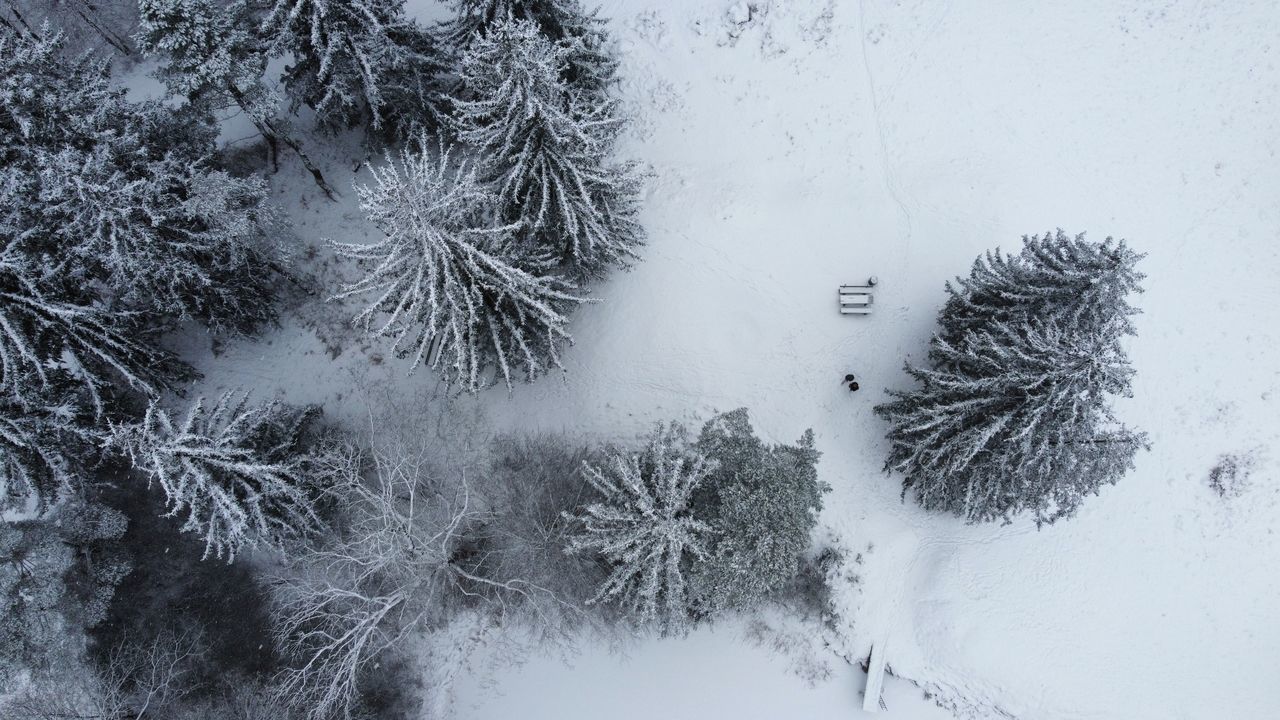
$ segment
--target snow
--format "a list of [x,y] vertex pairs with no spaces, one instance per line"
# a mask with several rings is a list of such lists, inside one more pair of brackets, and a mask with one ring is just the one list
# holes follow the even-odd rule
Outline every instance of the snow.
[[[495,428],[562,430],[604,439],[636,436],[660,419],[698,420],[745,404],[765,438],[787,442],[812,425],[818,435],[821,477],[834,487],[822,519],[864,554],[848,638],[862,658],[875,638],[892,637],[888,664],[966,717],[1167,719],[1263,718],[1280,714],[1280,545],[1275,535],[1280,513],[1280,279],[1280,80],[1280,14],[1269,0],[1078,0],[1070,3],[799,0],[752,3],[746,24],[725,0],[608,0],[603,8],[621,42],[626,106],[638,116],[625,149],[651,165],[655,176],[641,217],[650,239],[636,268],[592,289],[605,302],[575,312],[565,375],[460,402],[481,407]],[[1122,419],[1152,436],[1135,472],[1085,503],[1079,516],[1039,531],[1029,522],[972,527],[899,501],[899,479],[882,474],[885,425],[871,413],[885,388],[905,384],[901,361],[922,356],[946,282],[990,246],[1016,249],[1019,236],[1058,228],[1126,238],[1150,257],[1131,353],[1138,371],[1134,398],[1118,404]],[[836,677],[810,688],[767,651],[743,645],[731,623],[678,640],[642,641],[623,658],[588,643],[572,667],[541,656],[488,677],[464,677],[456,693],[459,719],[619,717],[843,718],[860,716],[862,673],[841,663]],[[210,386],[279,388],[290,402],[323,401],[330,416],[358,417],[370,385],[436,402],[436,380],[340,325],[355,309],[312,302],[266,341],[228,344],[220,358],[195,357]],[[337,206],[317,198],[305,175],[286,167],[276,179],[304,243],[373,239],[347,191]],[[887,677],[886,719],[938,717],[916,687]],[[876,314],[850,318],[837,312],[834,289],[877,274]],[[1221,498],[1209,486],[1210,471],[1224,454],[1245,456],[1248,475],[1235,495]],[[332,184],[348,188],[352,163],[334,156],[325,171]],[[325,277],[350,274],[322,250],[314,266]],[[840,380],[855,372],[863,390],[850,394]],[[435,3],[417,0],[410,5],[438,15]]]
[[851,719],[880,717],[895,720],[949,720],[952,715],[925,700],[920,690],[904,682],[887,682],[883,701],[890,710],[875,716],[861,710],[863,673],[847,668],[831,680],[813,688],[790,672],[776,657],[734,638],[733,629],[721,628],[716,631],[701,630],[685,638],[647,643],[623,653],[592,646],[567,663],[553,658],[534,660],[507,672],[491,684],[465,682],[454,705],[457,717],[472,720],[563,720],[567,718],[609,718],[613,720],[700,720],[708,718],[832,718]]

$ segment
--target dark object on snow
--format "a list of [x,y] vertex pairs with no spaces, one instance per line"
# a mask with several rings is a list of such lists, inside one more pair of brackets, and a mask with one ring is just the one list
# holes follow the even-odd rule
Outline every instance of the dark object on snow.
[[849,372],[844,378],[844,382],[848,383],[856,380],[855,375]]
[[856,381],[849,383],[849,389],[851,392],[855,392],[859,390],[860,386]]

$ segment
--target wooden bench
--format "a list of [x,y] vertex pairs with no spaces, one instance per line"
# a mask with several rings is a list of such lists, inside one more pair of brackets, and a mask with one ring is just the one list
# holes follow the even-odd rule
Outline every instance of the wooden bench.
[[840,285],[838,291],[840,314],[870,315],[874,299],[872,294],[873,285]]

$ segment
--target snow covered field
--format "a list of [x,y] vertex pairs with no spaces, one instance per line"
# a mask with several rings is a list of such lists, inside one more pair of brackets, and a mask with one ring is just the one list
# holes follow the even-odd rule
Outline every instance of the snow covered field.
[[[823,455],[819,474],[834,488],[821,519],[866,559],[849,591],[851,649],[864,657],[872,642],[889,641],[889,665],[967,717],[1212,719],[1280,717],[1280,352],[1280,11],[1271,0],[1075,0],[1066,3],[807,0],[761,2],[605,0],[623,49],[624,96],[637,119],[627,149],[652,167],[654,177],[643,217],[651,238],[642,263],[593,290],[605,302],[577,311],[565,376],[474,399],[496,428],[545,429],[601,437],[635,436],[659,419],[696,419],[746,405],[764,437],[786,442],[813,426]],[[947,281],[990,247],[1015,248],[1021,235],[1055,229],[1126,238],[1149,258],[1135,341],[1136,397],[1119,405],[1125,421],[1151,434],[1152,447],[1128,478],[1085,504],[1079,516],[1038,532],[1030,523],[970,527],[899,501],[899,479],[882,474],[885,425],[871,413],[886,387],[903,387],[902,359],[922,356]],[[572,670],[551,658],[462,683],[456,704],[459,718],[831,718],[860,716],[862,674],[847,667],[812,689],[729,625],[682,640],[641,642],[625,660],[587,646]],[[273,337],[227,347],[218,363],[199,361],[212,385],[282,388],[292,401],[324,400],[329,414],[363,414],[357,385],[431,394],[436,382],[340,327],[350,308],[304,308]],[[296,176],[278,190],[307,242],[372,238],[348,191],[343,205],[328,204]],[[880,277],[873,316],[844,318],[836,312],[836,286]],[[886,718],[939,717],[915,687],[890,683]],[[1211,469],[1233,456],[1245,481],[1222,498],[1210,486]],[[351,174],[335,157],[329,176],[341,188]],[[855,371],[864,390],[852,396],[838,380]],[[438,14],[433,2],[417,0],[421,13]]]

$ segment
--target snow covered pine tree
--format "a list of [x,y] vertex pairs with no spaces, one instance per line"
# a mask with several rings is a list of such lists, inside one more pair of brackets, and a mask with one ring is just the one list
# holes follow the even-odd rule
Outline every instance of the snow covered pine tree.
[[507,220],[520,223],[524,250],[533,262],[566,263],[582,276],[598,275],[611,265],[626,265],[643,241],[643,231],[636,219],[641,182],[635,163],[610,161],[622,120],[615,99],[578,93],[563,79],[569,49],[541,35],[533,21],[501,22],[475,38],[463,58],[461,70],[463,97],[453,99],[459,138],[478,152],[486,181],[494,185]]
[[[213,0],[138,0],[139,28],[136,38],[142,52],[163,61],[158,74],[172,94],[188,99],[197,104],[207,99],[219,110],[229,100],[220,96],[230,93],[247,94],[266,93],[262,80],[267,61],[267,49],[257,36],[244,2],[237,2],[225,7],[215,5]],[[250,113],[272,115],[272,111]]]
[[[559,346],[572,341],[566,329],[568,309],[586,300],[570,294],[575,286],[556,277],[536,275],[517,266],[506,256],[512,227],[492,225],[494,199],[465,161],[454,163],[444,147],[434,151],[425,135],[381,168],[372,168],[374,186],[356,186],[362,208],[387,237],[367,245],[335,243],[337,253],[367,266],[367,275],[340,291],[338,298],[374,293],[377,299],[355,318],[376,334],[394,336],[394,348],[413,357],[413,368],[425,361],[442,372],[447,381],[474,393],[489,384],[491,368],[511,390],[513,374],[522,370],[529,381],[559,365]],[[380,314],[386,321],[374,324]]]
[[938,317],[941,328],[930,343],[930,368],[905,367],[919,385],[917,390],[890,392],[894,400],[875,408],[890,424],[891,451],[885,468],[904,473],[904,494],[914,488],[919,503],[927,509],[950,511],[972,522],[1005,519],[1029,510],[1039,525],[1072,515],[1085,496],[1116,482],[1132,466],[1135,453],[1145,445],[1145,435],[1122,426],[1109,407],[1109,395],[1129,396],[1132,373],[1121,339],[1136,333],[1130,317],[1138,312],[1126,299],[1141,288],[1136,265],[1141,258],[1122,241],[1087,242],[1082,234],[1071,238],[1061,232],[1026,238],[1020,255],[989,253],[975,261],[970,277],[947,285],[949,299]]
[[326,480],[312,472],[312,459],[301,444],[305,427],[318,411],[316,407],[294,408],[276,402],[249,407],[247,394],[238,397],[227,391],[209,408],[202,398],[195,402],[181,422],[177,422],[153,402],[141,424],[118,428],[112,442],[130,456],[134,466],[159,484],[166,496],[171,515],[187,515],[181,530],[202,534],[207,554],[232,559],[240,550],[262,543],[270,545],[317,530],[322,524],[313,502],[314,493]]
[[585,463],[582,470],[602,499],[581,509],[579,516],[583,528],[569,540],[567,552],[599,554],[612,568],[592,602],[605,600],[618,602],[641,624],[653,623],[666,633],[679,633],[690,623],[692,599],[687,579],[695,562],[707,559],[711,527],[693,513],[691,502],[695,492],[715,466],[715,462],[686,447],[680,427],[659,427],[641,453],[613,452],[606,470]]
[[41,189],[48,238],[62,248],[65,267],[73,277],[104,282],[123,306],[162,317],[199,320],[216,331],[251,331],[274,319],[274,289],[280,253],[276,241],[276,214],[267,199],[267,185],[259,178],[238,178],[175,151],[148,159],[146,143],[125,130],[116,143],[86,151],[67,150],[41,159]]
[[16,510],[20,513],[41,514],[57,501],[71,496],[88,458],[92,457],[100,439],[87,412],[71,392],[40,388],[39,379],[24,379],[16,384],[24,390],[21,398],[10,392],[0,392],[0,512]]
[[485,35],[494,27],[509,21],[528,21],[535,24],[543,36],[568,50],[563,78],[589,106],[603,103],[616,80],[618,58],[609,48],[610,38],[605,21],[596,10],[587,12],[579,0],[454,0],[455,18],[445,23],[443,36],[455,48],[462,52],[478,37]]
[[[321,123],[333,129],[360,125],[398,140],[406,137],[419,125],[431,125],[438,113],[439,95],[435,84],[447,65],[432,36],[405,16],[403,0],[276,0],[262,28],[272,39],[278,54],[289,53],[295,62],[285,70],[285,86],[296,99],[314,109]],[[390,114],[393,127],[383,127]]]
[[[139,322],[138,307],[124,300],[131,290],[108,270],[133,228],[125,226],[126,218],[146,224],[149,220],[137,206],[115,208],[99,215],[100,191],[125,189],[132,180],[120,166],[108,172],[100,161],[118,151],[130,167],[144,165],[164,152],[145,153],[138,138],[169,135],[160,118],[124,101],[123,92],[109,86],[106,64],[86,57],[71,59],[62,56],[60,38],[52,33],[41,39],[0,30],[0,385],[5,457],[0,469],[0,507],[16,506],[42,514],[84,476],[77,469],[95,447],[94,428],[123,390],[154,394],[190,370],[151,342],[160,326]],[[110,176],[67,177],[85,164]],[[108,238],[116,232],[122,246],[114,248]]]
[[8,76],[0,82],[1,130],[13,130],[12,143],[2,145],[4,182],[0,187],[4,225],[22,229],[11,244],[14,251],[29,259],[45,296],[85,304],[110,304],[115,311],[152,313],[165,318],[196,318],[215,329],[250,329],[274,317],[272,268],[279,252],[274,243],[274,212],[266,202],[266,186],[261,180],[236,178],[214,166],[216,130],[201,117],[174,118],[172,110],[159,102],[129,103],[123,89],[111,87],[104,64],[84,59],[68,63],[60,56],[57,38],[0,46],[0,63]]
[[767,445],[754,434],[746,407],[713,417],[704,426],[693,448],[716,462],[706,481],[694,495],[695,514],[709,524],[713,531],[707,559],[699,564],[692,582],[698,616],[708,617],[733,608],[747,609],[769,595],[781,591],[795,579],[822,506],[822,496],[831,488],[818,479],[816,467],[820,454],[815,448],[813,431],[807,430],[796,445]]
[[87,292],[66,301],[48,297],[42,287],[58,292],[60,283],[41,272],[47,268],[18,248],[25,226],[15,222],[17,207],[28,207],[0,196],[0,511],[11,509],[42,513],[60,498],[68,497],[84,475],[79,471],[96,450],[98,432],[94,426],[108,413],[120,387],[152,395],[185,372],[185,367],[168,354],[146,342],[149,333],[132,334],[135,319],[128,313],[111,312]]
[[237,105],[254,125],[267,145],[269,160],[274,170],[278,168],[279,146],[282,142],[291,149],[327,197],[334,200],[334,193],[320,170],[290,132],[290,123],[279,114],[280,98],[263,80],[271,48],[268,39],[260,37],[253,11],[245,2],[234,2],[224,7],[216,6],[209,0],[139,0],[139,31],[136,38],[143,53],[161,62],[157,76],[164,81],[170,93],[186,99],[189,104],[187,110],[197,114],[206,114]]
[[[15,248],[17,234],[11,235],[2,227],[0,253],[0,363],[4,389],[17,403],[28,405],[30,399],[51,393],[60,397],[56,405],[81,399],[65,394],[74,386],[84,391],[97,416],[101,416],[115,383],[152,395],[170,381],[185,375],[185,368],[171,356],[144,341],[150,334],[138,329],[133,314],[110,311],[88,292],[65,301],[47,296],[40,285],[57,286],[41,276],[38,265]],[[133,331],[137,329],[144,340],[135,341]]]

